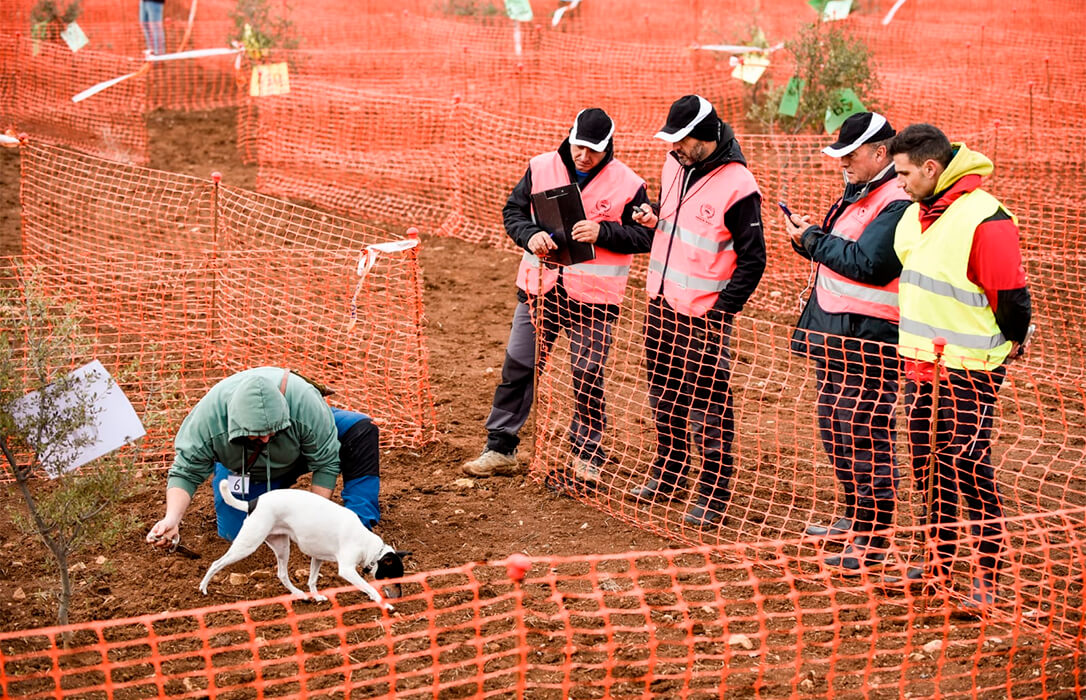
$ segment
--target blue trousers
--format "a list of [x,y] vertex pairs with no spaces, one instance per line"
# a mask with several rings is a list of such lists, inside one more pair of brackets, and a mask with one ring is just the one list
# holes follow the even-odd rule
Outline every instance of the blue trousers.
[[[345,506],[357,515],[366,527],[371,529],[380,520],[379,499],[379,433],[376,425],[364,414],[331,408],[341,446],[340,453],[341,474],[343,478],[342,498]],[[219,491],[219,482],[234,474],[221,464],[216,463],[212,483],[217,521],[218,535],[232,542],[237,535],[247,514],[226,504]],[[300,459],[288,473],[268,483],[250,479],[247,493],[236,492],[235,496],[244,501],[249,501],[270,490],[289,488],[309,469],[304,459]]]
[[147,0],[141,0],[139,9],[141,26],[145,39],[147,49],[157,56],[165,53],[165,42],[163,24],[163,9],[164,3]]

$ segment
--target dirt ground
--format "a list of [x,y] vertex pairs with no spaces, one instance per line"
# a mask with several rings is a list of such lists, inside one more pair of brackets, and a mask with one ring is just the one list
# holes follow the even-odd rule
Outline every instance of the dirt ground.
[[[425,276],[430,368],[440,434],[438,440],[417,451],[398,449],[383,454],[382,521],[377,530],[390,543],[413,552],[407,563],[408,573],[501,558],[517,551],[532,555],[623,552],[670,548],[673,543],[618,521],[574,500],[557,496],[524,476],[476,481],[474,488],[455,487],[460,463],[481,451],[485,437],[483,424],[500,368],[515,300],[513,282],[518,256],[507,252],[483,251],[460,240],[424,237],[421,258]],[[157,553],[143,542],[143,533],[162,515],[165,472],[160,470],[124,507],[136,513],[142,526],[108,549],[81,552],[71,567],[75,589],[71,622],[112,619],[285,593],[278,581],[270,576],[232,587],[222,575],[205,598],[196,588],[207,566],[227,548],[217,534],[209,489],[199,491],[182,526],[183,543],[202,554],[199,560]],[[155,113],[149,116],[152,168],[204,177],[218,169],[228,184],[253,189],[256,168],[242,163],[235,149],[235,118],[231,109],[198,113]],[[0,488],[0,630],[30,629],[55,623],[56,571],[43,545],[23,536],[12,523],[12,512],[25,508],[17,491],[9,483]],[[0,256],[19,253],[18,151],[0,148]],[[274,571],[274,557],[265,547],[237,572]],[[326,566],[321,587],[343,585]],[[291,568],[306,568],[306,561],[296,553]]]

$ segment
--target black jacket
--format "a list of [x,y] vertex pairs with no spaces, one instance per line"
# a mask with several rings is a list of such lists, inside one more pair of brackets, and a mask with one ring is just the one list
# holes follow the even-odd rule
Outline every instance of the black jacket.
[[[649,201],[645,186],[642,186],[623,210],[620,222],[602,221],[596,245],[617,253],[628,254],[647,253],[651,248],[653,231],[633,221],[632,214],[635,208]],[[513,189],[503,209],[503,218],[506,232],[517,245],[526,250],[529,239],[543,229],[532,220],[531,205],[532,182],[530,166],[525,174]],[[557,150],[568,171],[571,183],[577,183],[576,171],[567,137]],[[608,145],[605,156],[597,166],[591,170],[581,186],[582,191],[613,158],[613,140]],[[522,301],[527,300],[527,295],[518,288],[518,298]]]
[[[881,185],[892,187],[896,174],[892,166],[882,177],[865,184],[847,185],[843,196],[830,209],[821,227],[811,225],[802,235],[802,246],[792,245],[797,253],[850,279],[869,284],[884,285],[901,275],[901,264],[894,249],[894,237],[897,224],[911,202],[907,200],[889,202],[855,241],[828,234],[835,223],[854,204]],[[813,289],[798,320],[791,344],[793,352],[828,361],[862,361],[863,357],[855,356],[861,349],[889,359],[896,356],[897,324],[883,319],[856,313],[829,313],[819,307]],[[890,344],[882,348],[878,343]],[[878,341],[864,344],[860,341]]]
[[[728,316],[739,313],[757,286],[766,268],[766,252],[761,215],[761,195],[755,192],[733,204],[724,214],[724,222],[732,236],[733,246],[737,257],[736,268],[728,285],[720,294],[712,310]],[[685,188],[680,194],[680,198],[703,177],[720,167],[734,161],[746,166],[746,162],[731,127],[722,123],[717,147],[707,159],[688,166],[682,166],[679,187],[685,182]],[[669,152],[668,157],[677,159],[673,152]],[[661,183],[662,188],[668,187],[670,183]]]

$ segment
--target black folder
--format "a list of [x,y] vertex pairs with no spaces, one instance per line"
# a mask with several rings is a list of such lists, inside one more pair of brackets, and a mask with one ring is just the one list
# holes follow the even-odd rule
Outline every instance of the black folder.
[[596,258],[593,244],[574,241],[569,234],[576,222],[586,219],[579,188],[575,183],[531,194],[536,223],[551,235],[558,247],[545,261],[565,265],[580,263]]

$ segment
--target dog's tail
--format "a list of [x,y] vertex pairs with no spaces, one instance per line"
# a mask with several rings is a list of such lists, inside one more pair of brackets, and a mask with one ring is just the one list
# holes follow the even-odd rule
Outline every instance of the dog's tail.
[[248,513],[250,504],[237,498],[231,493],[229,480],[224,478],[219,483],[219,490],[225,503],[235,509]]

